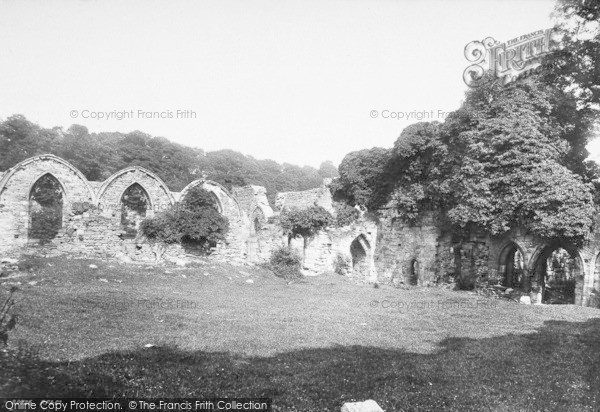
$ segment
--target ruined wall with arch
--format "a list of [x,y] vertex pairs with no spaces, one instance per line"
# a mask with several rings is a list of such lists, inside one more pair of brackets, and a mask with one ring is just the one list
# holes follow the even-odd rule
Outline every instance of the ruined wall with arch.
[[[244,259],[246,234],[250,232],[250,220],[237,201],[227,190],[216,182],[201,180],[192,182],[180,193],[172,193],[163,181],[154,173],[139,166],[134,166],[118,171],[103,182],[88,182],[83,174],[63,159],[53,155],[42,155],[25,160],[2,174],[0,181],[0,252],[20,251],[24,248],[30,248],[29,252],[44,255],[67,253],[88,257],[107,258],[114,257],[137,260],[152,260],[154,256],[150,245],[138,236],[127,236],[127,226],[124,221],[135,220],[128,229],[136,228],[144,217],[151,217],[157,212],[167,209],[184,197],[191,187],[199,185],[214,194],[220,212],[230,220],[230,231],[225,242],[217,247],[214,256]],[[62,195],[62,220],[57,234],[50,242],[42,247],[32,245],[28,233],[30,223],[31,189],[42,176],[50,176],[60,184]],[[143,206],[133,211],[126,211],[126,195],[133,187],[144,199]],[[167,254],[168,258],[175,259],[182,258],[185,253],[181,248],[172,247]]]
[[[213,250],[213,257],[230,261],[265,262],[273,249],[287,243],[287,238],[278,226],[268,220],[274,214],[268,202],[264,188],[257,186],[233,188],[231,192],[218,183],[202,179],[192,182],[179,193],[173,193],[156,174],[137,165],[121,170],[102,182],[88,182],[82,173],[63,159],[53,155],[40,155],[23,161],[0,175],[0,253],[19,253],[25,249],[44,256],[65,253],[93,258],[119,258],[142,261],[153,260],[154,256],[150,245],[138,236],[127,236],[128,230],[135,231],[139,221],[184,199],[191,188],[200,185],[214,195],[219,211],[230,220],[230,230],[226,239]],[[454,234],[445,232],[436,224],[432,215],[426,215],[413,224],[402,221],[391,204],[374,215],[365,215],[346,227],[329,227],[307,241],[307,249],[303,250],[303,238],[293,239],[292,246],[305,254],[305,272],[311,274],[336,271],[342,262],[346,262],[345,274],[360,281],[402,284],[430,285],[449,275],[476,283],[482,281],[529,293],[533,282],[539,280],[541,271],[548,271],[548,257],[556,248],[564,249],[569,257],[569,273],[574,283],[573,304],[600,308],[600,233],[593,233],[586,245],[582,247],[558,243],[551,243],[519,231],[512,231],[499,238],[472,232],[469,238],[457,241]],[[54,182],[60,199],[60,216],[54,237],[47,244],[36,243],[30,232],[33,210],[41,206],[34,204],[32,190],[41,179]],[[313,191],[331,213],[335,215],[329,190],[324,187]],[[167,258],[173,260],[189,258],[187,251],[175,246],[168,251]],[[305,191],[278,197],[287,201],[304,198]],[[138,201],[133,211],[128,209],[130,191],[136,193]],[[517,273],[508,269],[518,250],[519,259]],[[518,283],[513,285],[506,279],[515,275]]]

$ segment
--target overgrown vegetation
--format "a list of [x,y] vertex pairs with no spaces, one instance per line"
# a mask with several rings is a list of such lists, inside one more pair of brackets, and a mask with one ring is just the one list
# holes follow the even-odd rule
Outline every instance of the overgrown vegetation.
[[0,343],[6,346],[8,341],[8,332],[15,328],[17,320],[17,315],[10,313],[11,309],[15,303],[13,296],[16,291],[17,291],[17,287],[13,286],[9,291],[9,293],[2,305],[0,307]]
[[355,208],[344,202],[334,202],[333,206],[336,213],[335,222],[335,226],[341,227],[349,225],[355,222],[359,218],[360,212]]
[[268,263],[263,266],[275,273],[279,277],[289,280],[297,279],[302,277],[301,269],[302,267],[302,257],[300,256],[288,246],[280,246],[272,251]]
[[153,245],[157,261],[161,260],[169,245],[178,244],[188,247],[202,250],[206,253],[219,242],[224,240],[229,229],[228,219],[219,213],[213,195],[199,186],[191,188],[181,203],[168,210],[158,213],[154,216],[143,220],[140,225],[140,231]]
[[585,147],[594,134],[594,125],[600,117],[600,74],[598,60],[600,54],[599,3],[562,0],[557,5],[558,29],[565,34],[564,49],[545,58],[546,72],[519,79],[505,87],[500,80],[488,75],[480,87],[469,90],[461,107],[449,115],[444,123],[422,122],[408,126],[401,134],[391,149],[377,148],[349,153],[339,165],[340,178],[332,187],[337,198],[375,210],[388,203],[396,206],[402,219],[413,222],[426,212],[435,211],[440,223],[459,234],[480,230],[492,235],[499,235],[518,227],[543,238],[563,240],[575,245],[581,245],[589,234],[595,210],[599,203],[598,165],[585,160],[588,154]]
[[284,234],[288,236],[288,246],[293,237],[301,236],[303,239],[303,260],[308,243],[317,232],[333,224],[334,220],[333,216],[323,207],[315,205],[305,209],[287,209],[282,212],[279,217],[279,224],[283,230]]

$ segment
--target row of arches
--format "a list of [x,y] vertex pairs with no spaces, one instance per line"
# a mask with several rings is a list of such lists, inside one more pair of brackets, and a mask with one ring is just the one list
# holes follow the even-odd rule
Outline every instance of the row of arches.
[[[28,231],[28,243],[33,244],[45,244],[54,239],[63,226],[65,213],[64,206],[66,195],[64,188],[58,179],[52,173],[46,173],[34,182],[28,197],[29,220]],[[148,216],[148,212],[153,210],[153,204],[147,190],[139,182],[134,182],[125,188],[119,199],[119,216],[121,228],[124,232],[123,238],[132,239],[137,237],[141,222]],[[224,211],[218,196],[211,192],[214,207],[220,214]],[[181,196],[180,200],[186,198]],[[186,190],[185,195],[190,191]]]
[[[577,249],[568,245],[558,244],[548,244],[539,246],[528,256],[524,250],[514,241],[510,241],[501,250],[499,257],[499,272],[503,286],[524,291],[537,293],[541,299],[541,303],[556,304],[576,304],[576,295],[583,290],[584,270],[583,261]],[[600,271],[600,254],[596,259],[596,271]]]
[[179,194],[171,192],[163,181],[153,173],[139,166],[133,166],[117,172],[103,182],[88,182],[81,172],[64,160],[54,155],[40,155],[21,162],[0,176],[0,224],[4,229],[0,241],[0,249],[17,245],[46,243],[53,239],[68,222],[70,231],[72,226],[83,227],[73,220],[75,215],[84,213],[79,209],[83,204],[85,211],[96,207],[103,216],[120,225],[127,238],[135,237],[141,221],[156,211],[163,210],[182,200],[191,189],[199,185],[211,193],[215,208],[222,214],[234,220],[240,217],[241,211],[237,202],[222,186],[213,181],[198,180],[191,183]]

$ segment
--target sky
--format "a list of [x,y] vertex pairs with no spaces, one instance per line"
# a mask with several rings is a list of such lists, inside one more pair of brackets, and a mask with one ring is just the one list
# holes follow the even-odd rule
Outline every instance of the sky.
[[[338,164],[348,152],[376,146],[391,147],[404,127],[420,120],[444,120],[445,114],[459,107],[467,88],[461,77],[468,63],[463,54],[466,43],[490,36],[502,42],[552,25],[550,15],[555,1],[535,0],[496,1],[454,0],[320,0],[118,1],[102,0],[56,1],[0,0],[0,120],[19,113],[44,127],[84,125],[92,132],[136,130],[206,150],[233,149],[257,158],[317,167],[326,159]],[[590,148],[600,154],[600,146]]]

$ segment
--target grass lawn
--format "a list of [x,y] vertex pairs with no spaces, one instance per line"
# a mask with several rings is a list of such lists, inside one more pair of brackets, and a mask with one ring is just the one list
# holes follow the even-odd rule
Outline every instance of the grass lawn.
[[354,284],[332,273],[289,284],[259,268],[209,262],[188,268],[123,265],[98,261],[72,260],[64,258],[29,259],[25,276],[1,281],[3,297],[11,282],[21,282],[13,312],[20,316],[17,327],[10,335],[10,351],[0,354],[0,397],[67,396],[102,397],[273,397],[275,411],[338,411],[345,401],[375,399],[385,411],[468,410],[498,411],[535,410],[600,410],[600,310],[567,305],[529,306],[436,288],[414,288],[400,289]]

